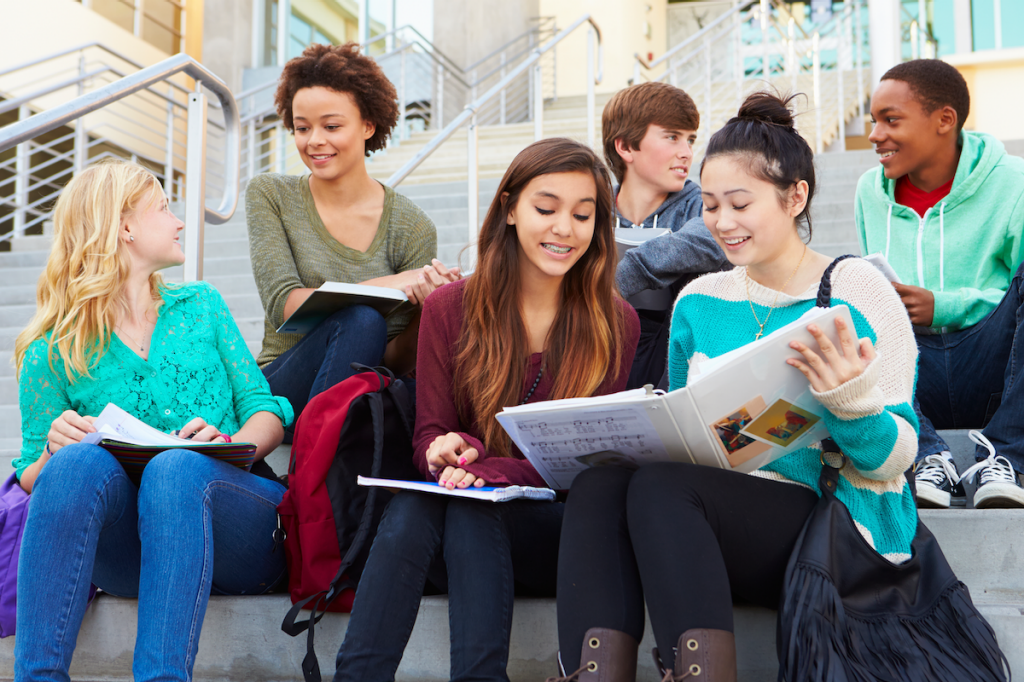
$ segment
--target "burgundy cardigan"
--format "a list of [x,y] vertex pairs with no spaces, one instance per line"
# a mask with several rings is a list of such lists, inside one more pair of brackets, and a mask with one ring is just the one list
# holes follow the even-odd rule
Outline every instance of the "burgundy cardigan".
[[[479,459],[463,468],[492,486],[517,485],[546,486],[545,482],[513,443],[513,457],[489,457],[482,443],[476,417],[472,414],[468,424],[458,417],[452,379],[452,368],[463,320],[462,302],[466,279],[440,287],[424,301],[419,330],[416,384],[417,410],[414,438],[414,462],[425,477],[431,479],[426,459],[427,449],[437,436],[457,431],[479,454]],[[624,311],[625,331],[618,367],[607,375],[594,394],[602,395],[624,390],[637,346],[640,332],[639,319],[634,309],[623,300],[617,299]],[[540,369],[542,354],[537,352],[530,357],[521,394],[525,396],[533,384]],[[553,373],[545,371],[529,402],[547,400],[553,385]]]

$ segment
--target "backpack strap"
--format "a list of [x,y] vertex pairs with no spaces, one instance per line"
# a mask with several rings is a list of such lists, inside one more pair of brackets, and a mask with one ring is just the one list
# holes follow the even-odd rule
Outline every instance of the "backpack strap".
[[[345,574],[355,560],[364,545],[371,530],[379,489],[375,486],[368,489],[367,498],[356,534],[340,563],[338,572],[326,589],[293,605],[284,618],[281,628],[288,635],[295,636],[307,630],[307,651],[301,665],[305,682],[321,682],[321,674],[314,648],[314,635],[315,625],[326,614],[326,609],[343,589],[350,586]],[[353,367],[362,371],[372,371],[376,373],[380,382],[378,391],[365,394],[369,402],[373,432],[374,448],[371,475],[378,478],[382,468],[384,438],[384,414],[382,393],[394,379],[394,374],[382,367],[388,376],[388,380],[377,370],[353,363]],[[296,622],[299,612],[312,601],[311,614],[306,621]]]
[[857,257],[851,254],[847,254],[836,258],[829,264],[822,276],[818,292],[816,306],[824,308],[831,307],[831,295],[832,283],[831,281],[832,273],[838,263],[844,260]]

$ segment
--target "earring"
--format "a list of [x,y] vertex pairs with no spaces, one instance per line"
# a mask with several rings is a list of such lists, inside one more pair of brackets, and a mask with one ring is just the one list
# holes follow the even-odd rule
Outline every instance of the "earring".
[[130,242],[134,242],[134,236],[130,235],[129,236],[129,240]]

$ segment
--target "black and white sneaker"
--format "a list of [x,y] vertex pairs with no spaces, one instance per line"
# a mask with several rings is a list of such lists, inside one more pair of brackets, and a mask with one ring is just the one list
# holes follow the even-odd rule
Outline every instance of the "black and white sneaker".
[[1012,465],[1005,457],[997,455],[994,447],[983,434],[977,431],[970,431],[968,435],[972,441],[986,448],[989,452],[988,458],[981,460],[964,472],[962,479],[970,482],[977,475],[979,479],[979,486],[974,496],[974,508],[1015,508],[1024,507],[1024,490]]
[[966,500],[960,481],[960,477],[953,462],[942,454],[933,454],[925,457],[915,468],[916,500],[919,508],[947,508],[951,506],[963,506]]

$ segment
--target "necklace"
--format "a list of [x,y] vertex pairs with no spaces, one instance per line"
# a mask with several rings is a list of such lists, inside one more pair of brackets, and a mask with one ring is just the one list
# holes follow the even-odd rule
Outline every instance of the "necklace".
[[[139,347],[139,352],[145,352],[145,345],[133,336],[129,334],[124,328],[119,325],[116,325],[116,329],[118,330],[126,336],[137,346]],[[145,331],[147,327],[143,327],[144,337],[145,335]]]
[[532,386],[520,404],[522,405],[527,403],[534,393],[540,381],[543,374],[544,369],[544,365],[542,361],[540,370],[538,373]]
[[795,268],[780,290],[776,292],[775,297],[763,322],[757,316],[752,300],[749,289],[750,276],[749,275],[749,270],[745,271],[745,276],[746,290],[751,311],[759,327],[759,331],[755,337],[755,341],[759,340],[764,333],[764,329],[773,313],[779,298],[782,292],[788,285],[799,269],[806,255],[807,246],[806,244],[800,260]]

